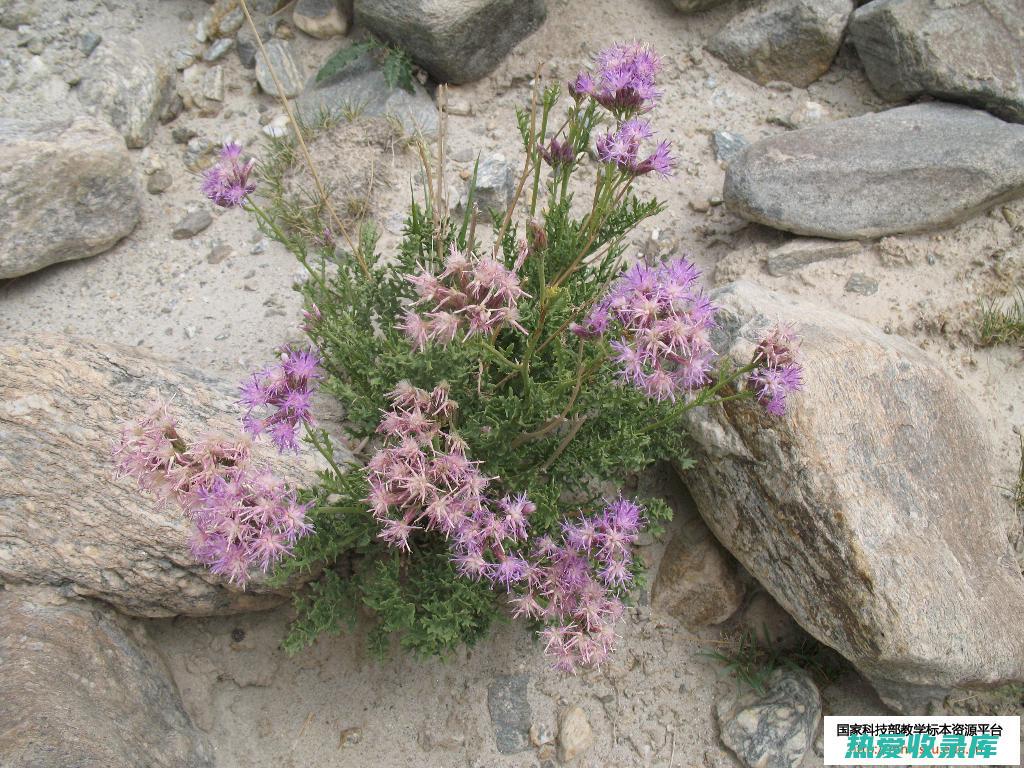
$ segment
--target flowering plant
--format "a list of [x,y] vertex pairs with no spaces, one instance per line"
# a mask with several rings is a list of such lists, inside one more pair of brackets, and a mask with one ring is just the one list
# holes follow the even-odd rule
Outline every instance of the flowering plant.
[[[662,210],[660,202],[637,195],[638,180],[650,173],[670,175],[675,164],[668,141],[650,146],[655,130],[646,118],[657,102],[658,56],[645,45],[613,45],[570,85],[565,101],[558,86],[547,87],[517,117],[526,160],[511,207],[481,222],[470,201],[462,217],[454,217],[434,191],[429,162],[424,200],[412,202],[398,253],[382,258],[373,225],[364,225],[356,242],[350,240],[328,204],[312,208],[272,195],[266,212],[254,202],[250,166],[232,145],[203,182],[213,202],[251,209],[266,232],[289,248],[310,273],[302,285],[309,350],[285,350],[281,364],[254,375],[241,389],[246,433],[267,436],[282,450],[296,449],[300,431],[329,464],[316,485],[296,494],[237,459],[211,459],[182,443],[162,410],[127,432],[119,450],[122,470],[156,491],[172,494],[197,524],[195,556],[242,583],[246,565],[266,569],[276,563],[275,579],[305,572],[314,579],[296,599],[297,617],[285,645],[292,651],[368,612],[374,621],[370,642],[383,651],[394,634],[404,648],[430,655],[478,639],[502,609],[535,622],[556,668],[568,671],[602,663],[612,649],[630,591],[644,578],[632,548],[644,528],[656,530],[669,514],[663,501],[626,499],[607,489],[661,459],[688,466],[681,417],[690,408],[749,398],[779,416],[802,380],[794,335],[783,326],[772,330],[742,367],[716,354],[711,339],[717,309],[700,288],[698,270],[686,258],[629,266],[623,239],[638,223]],[[352,455],[343,460],[332,438],[312,421],[309,405],[316,385],[342,403]],[[583,165],[596,161],[597,173],[589,198],[578,204],[574,177]],[[344,236],[348,248],[334,245],[335,232]]]

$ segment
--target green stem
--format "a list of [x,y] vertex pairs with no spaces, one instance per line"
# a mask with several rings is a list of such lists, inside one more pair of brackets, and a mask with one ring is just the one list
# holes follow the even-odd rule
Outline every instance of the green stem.
[[531,219],[535,216],[538,197],[542,163],[538,146],[538,142],[542,144],[545,137],[550,109],[550,105],[545,98],[543,108],[540,132],[538,136],[532,136],[530,140],[534,143],[530,153],[535,155],[535,163],[533,184],[530,211],[530,215]]
[[338,477],[340,477],[344,474],[335,462],[329,436],[324,433],[325,439],[323,443],[318,439],[316,431],[308,424],[304,422],[304,429],[308,440],[327,461]]
[[248,212],[252,213],[269,228],[275,239],[287,248],[303,266],[313,279],[319,283],[322,289],[327,290],[325,278],[314,271],[310,266],[305,252],[295,246],[276,224],[252,199],[248,197],[242,208]]

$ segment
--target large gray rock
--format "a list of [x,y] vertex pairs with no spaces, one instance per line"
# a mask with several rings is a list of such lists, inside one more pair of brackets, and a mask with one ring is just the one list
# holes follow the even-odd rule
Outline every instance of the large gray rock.
[[[225,583],[191,559],[187,544],[191,525],[172,504],[159,508],[128,479],[113,480],[112,445],[124,423],[139,416],[152,393],[172,395],[185,432],[196,436],[211,429],[238,430],[237,390],[234,383],[199,376],[120,348],[66,337],[40,335],[0,346],[0,533],[0,580],[10,583],[45,584],[60,587],[65,594],[99,597],[127,614],[138,616],[211,615],[271,608],[284,600],[288,590],[270,589],[262,578],[250,582],[244,592]],[[310,481],[311,475],[291,459],[273,464],[286,477]]]
[[116,41],[104,42],[92,57],[79,87],[79,99],[92,113],[105,116],[122,135],[129,148],[140,148],[149,144],[161,119],[169,116],[175,91],[174,71],[159,57],[150,53],[141,42],[132,38],[124,38]]
[[755,143],[729,164],[725,177],[724,198],[731,209],[746,219],[799,234],[846,240],[872,238],[890,234],[926,231],[958,223],[994,205],[1024,194],[1024,127],[1002,121],[985,112],[951,104],[927,103],[885,111],[790,132]]
[[713,292],[711,299],[721,306],[718,348],[745,362],[762,330],[778,319],[798,322],[803,341],[806,390],[793,398],[790,415],[773,419],[748,400],[691,412],[688,421],[697,466],[683,476],[711,530],[733,555],[811,635],[843,654],[869,678],[889,704],[903,706],[953,686],[984,687],[1024,678],[1024,636],[1008,617],[1024,615],[1024,583],[1007,540],[1008,506],[990,473],[990,448],[968,396],[942,368],[916,347],[851,317],[740,281]]
[[90,601],[65,600],[46,588],[0,590],[0,701],[0,761],[8,768],[213,768],[213,752],[205,737],[191,724],[165,666],[140,629],[128,626],[110,610]]
[[105,123],[90,117],[80,117],[71,122],[40,123],[0,118],[0,205],[5,223],[0,229],[0,279],[21,276],[57,262],[93,256],[108,249],[132,231],[140,219],[140,195],[131,158],[120,135]]
[[765,682],[763,691],[737,689],[718,701],[716,710],[722,742],[735,754],[746,768],[797,768],[801,765],[815,735],[821,713],[820,694],[807,673],[796,669],[780,668],[773,671]]
[[982,107],[1008,120],[1024,122],[1024,9],[1019,0],[980,0],[976,2],[936,2],[932,0],[875,0],[857,10],[850,24],[850,35],[873,86],[882,96],[892,99],[905,99],[925,94]]
[[415,83],[412,94],[400,87],[389,87],[381,68],[370,55],[363,55],[339,73],[319,83],[312,77],[296,103],[300,114],[305,121],[314,122],[319,112],[338,113],[350,111],[369,117],[392,117],[398,120],[407,134],[431,135],[437,132],[439,121],[435,104],[427,92],[419,83]]
[[458,84],[477,80],[493,71],[514,46],[537,29],[545,19],[547,13],[545,0],[384,0],[354,0],[355,23],[400,46],[437,81]]
[[719,31],[708,45],[708,50],[723,60],[735,71],[760,84],[776,81],[785,81],[801,87],[807,86],[827,71],[839,48],[846,25],[854,6],[853,0],[765,0],[736,15]]
[[[258,49],[255,55],[255,72],[259,86],[266,93],[278,98],[283,91],[284,97],[289,99],[297,97],[302,92],[305,79],[300,64],[295,56],[293,48],[289,41],[275,38],[266,42],[264,46],[266,54]],[[278,83],[281,87],[279,92]]]

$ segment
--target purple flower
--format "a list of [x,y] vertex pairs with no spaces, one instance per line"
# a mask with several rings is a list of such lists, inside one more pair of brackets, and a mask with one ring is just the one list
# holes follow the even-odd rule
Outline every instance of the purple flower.
[[203,173],[201,187],[203,194],[219,206],[228,208],[242,205],[250,194],[255,191],[256,185],[249,178],[255,164],[254,158],[242,163],[242,146],[232,141],[224,144],[217,163]]
[[572,145],[567,141],[561,141],[556,138],[552,138],[546,147],[542,144],[538,144],[537,148],[541,156],[548,165],[552,167],[557,167],[569,165],[574,162],[576,153]]
[[174,501],[195,525],[189,543],[193,558],[234,583],[244,586],[254,570],[268,571],[279,560],[290,554],[295,541],[314,530],[306,517],[310,505],[298,502],[296,493],[253,456],[248,439],[209,435],[191,442],[179,433],[176,420],[166,402],[158,401],[137,422],[126,427],[115,450],[119,475],[134,477],[143,489],[155,492],[162,501]]
[[515,555],[508,555],[494,566],[493,573],[493,579],[495,583],[503,584],[506,588],[510,590],[513,584],[522,580],[524,577],[528,566],[525,560]]
[[597,139],[596,146],[599,159],[605,163],[613,164],[623,171],[636,176],[643,175],[654,171],[663,176],[670,176],[676,162],[670,153],[670,144],[666,141],[660,142],[652,154],[642,157],[642,143],[652,137],[653,132],[648,121],[637,118],[632,118],[622,123],[615,131],[609,132]]
[[660,401],[672,401],[709,383],[716,355],[711,346],[709,335],[714,326],[716,309],[696,284],[699,274],[697,268],[684,257],[654,266],[636,265],[624,273],[601,300],[583,323],[571,330],[584,338],[593,338],[617,331],[617,337],[609,343],[622,381],[637,388],[650,398]]
[[[281,350],[282,360],[275,365],[255,373],[240,386],[241,395],[240,402],[248,408],[242,420],[247,432],[255,437],[261,434],[268,434],[280,452],[298,451],[298,435],[300,424],[312,425],[314,421],[311,412],[312,396],[323,374],[320,368],[321,360],[319,353],[312,349],[293,350],[287,347]],[[270,411],[260,418],[256,412]]]
[[[529,295],[522,290],[518,275],[490,256],[479,257],[474,254],[460,251],[452,244],[444,270],[436,275],[422,268],[420,272],[407,278],[414,286],[419,298],[404,314],[400,327],[415,349],[421,350],[431,341],[445,345],[452,343],[461,333],[465,339],[476,335],[487,336],[507,326],[524,333],[519,321],[518,300]],[[429,310],[422,314],[415,307],[426,304]]]
[[661,94],[655,89],[655,78],[661,66],[660,58],[647,44],[633,43],[620,43],[603,50],[595,57],[596,73],[582,72],[569,84],[570,92],[577,98],[589,96],[606,108],[618,113],[633,113],[650,111]]
[[383,413],[377,431],[385,436],[384,444],[366,465],[369,490],[367,501],[381,526],[378,537],[390,544],[406,549],[410,548],[409,537],[415,529],[434,530],[463,542],[464,561],[459,565],[470,574],[480,576],[478,552],[469,552],[490,523],[483,513],[487,507],[485,495],[490,479],[483,476],[477,465],[466,457],[463,443],[447,430],[448,422],[456,409],[445,386],[438,386],[431,393],[415,387],[403,381],[389,395],[393,408]]
[[799,356],[799,341],[793,329],[778,323],[768,331],[759,343],[754,354],[753,362],[756,366],[748,376],[748,381],[754,390],[756,398],[769,414],[780,416],[785,414],[789,395],[803,388],[803,368],[797,361]]

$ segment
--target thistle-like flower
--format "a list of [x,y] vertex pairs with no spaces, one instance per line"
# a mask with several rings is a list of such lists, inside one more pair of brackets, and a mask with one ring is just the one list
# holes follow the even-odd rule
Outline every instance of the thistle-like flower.
[[[445,345],[459,337],[468,338],[474,335],[488,335],[507,326],[525,332],[519,323],[518,300],[529,295],[522,290],[518,275],[490,256],[481,257],[460,250],[452,244],[444,270],[437,276],[424,269],[408,278],[415,287],[419,297],[401,321],[401,328],[416,349],[422,350],[430,340]],[[427,306],[427,311],[422,314],[414,307]]]
[[569,141],[552,138],[546,147],[544,144],[538,144],[537,148],[543,160],[550,166],[555,168],[570,165],[574,162],[576,154],[575,150]]
[[614,113],[634,113],[650,111],[661,94],[655,89],[655,78],[661,67],[661,59],[648,45],[634,42],[616,44],[600,52],[595,58],[596,72],[583,71],[569,84],[570,92],[578,99],[587,95]]
[[748,380],[755,392],[757,400],[770,414],[778,416],[785,414],[789,395],[803,388],[803,369],[798,361],[799,353],[799,341],[794,330],[790,327],[780,323],[770,328],[759,343],[754,353],[753,362],[756,366],[749,375]]
[[457,406],[449,397],[447,386],[439,386],[429,393],[403,381],[390,395],[392,409],[383,413],[378,429],[385,437],[384,445],[367,463],[369,490],[367,501],[381,526],[379,538],[400,549],[410,549],[409,538],[416,529],[435,530],[449,537],[466,525],[466,521],[483,513],[486,508],[485,492],[490,481],[466,455],[464,442],[446,428]]
[[592,338],[618,331],[618,338],[611,342],[620,378],[656,400],[673,400],[709,383],[716,354],[711,346],[709,334],[715,323],[715,308],[696,284],[699,274],[697,268],[684,257],[651,267],[639,263],[622,275],[582,324],[571,326],[572,332],[584,338]]
[[671,144],[666,141],[660,142],[652,153],[642,157],[642,144],[653,136],[653,130],[648,121],[636,117],[623,122],[615,131],[609,132],[597,139],[596,146],[598,156],[602,162],[613,164],[622,170],[634,176],[644,175],[653,171],[663,176],[670,176],[676,160],[671,156]]
[[114,451],[118,475],[134,478],[143,490],[154,493],[161,502],[174,501],[194,526],[189,545],[194,558],[231,582],[244,586],[254,570],[266,571],[291,552],[296,541],[314,530],[305,517],[310,505],[298,503],[296,493],[253,456],[249,440],[243,436],[234,438],[212,434],[191,442],[179,432],[177,420],[167,402],[157,399],[136,422],[125,427]]
[[252,374],[250,378],[241,385],[241,403],[248,408],[242,420],[246,431],[253,436],[267,434],[281,452],[298,450],[299,430],[303,424],[312,425],[314,421],[310,410],[312,397],[322,376],[319,353],[312,348],[296,350],[286,347],[281,352],[281,362]]
[[218,161],[210,168],[203,173],[201,187],[203,194],[217,205],[226,208],[241,206],[248,196],[255,191],[256,185],[249,178],[255,164],[255,158],[242,162],[242,146],[235,142],[226,142],[221,150]]

